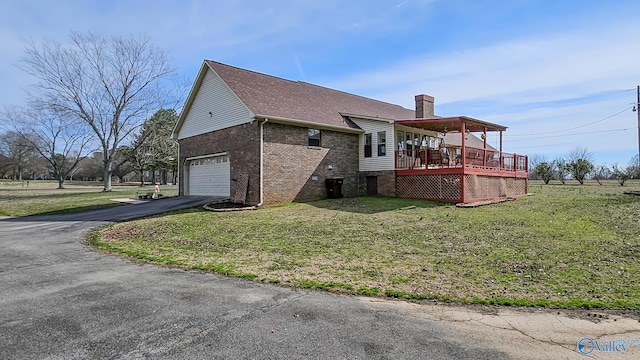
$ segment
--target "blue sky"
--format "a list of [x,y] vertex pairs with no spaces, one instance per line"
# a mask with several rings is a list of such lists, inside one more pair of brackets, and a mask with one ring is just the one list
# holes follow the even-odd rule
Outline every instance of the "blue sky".
[[[598,163],[627,163],[638,151],[637,115],[631,109],[636,100],[636,87],[640,82],[640,0],[599,1],[455,0],[349,0],[242,0],[146,1],[142,0],[78,1],[3,0],[0,16],[0,107],[22,104],[29,78],[16,68],[27,40],[48,39],[65,42],[72,30],[107,35],[148,35],[156,45],[166,50],[180,75],[193,79],[205,58],[293,80],[302,80],[413,108],[413,96],[424,92],[436,98],[436,114],[443,116],[465,115],[508,126],[504,141],[506,151],[543,156],[549,159],[565,155],[577,146],[589,149]],[[491,135],[488,140],[495,143],[498,137]]]

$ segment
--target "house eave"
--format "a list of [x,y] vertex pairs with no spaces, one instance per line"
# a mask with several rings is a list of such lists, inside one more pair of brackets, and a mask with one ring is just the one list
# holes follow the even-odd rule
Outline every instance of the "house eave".
[[270,122],[275,123],[286,125],[291,125],[300,127],[304,127],[322,130],[330,130],[340,132],[359,134],[364,133],[365,130],[346,127],[337,126],[302,120],[292,119],[266,115],[256,114],[255,118],[258,120],[266,119]]
[[380,121],[388,123],[392,123],[396,120],[392,119],[389,119],[385,118],[377,117],[362,115],[346,113],[340,113],[343,117],[356,118],[360,119],[369,120]]

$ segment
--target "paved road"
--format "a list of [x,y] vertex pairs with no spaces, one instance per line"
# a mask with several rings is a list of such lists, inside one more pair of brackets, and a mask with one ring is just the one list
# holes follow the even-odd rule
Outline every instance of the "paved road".
[[[207,198],[174,198],[138,205],[130,205],[78,214],[0,220],[0,359],[266,359],[287,358],[381,359],[386,358],[419,359],[508,359],[506,351],[527,344],[557,346],[558,340],[537,342],[520,328],[514,331],[499,324],[490,316],[469,314],[441,306],[429,311],[443,313],[440,317],[423,313],[424,308],[399,302],[391,303],[305,291],[298,291],[206,274],[132,263],[122,258],[100,254],[80,241],[89,229],[106,223],[206,203]],[[575,339],[571,337],[560,349],[574,356]],[[471,319],[482,326],[469,329],[457,325]],[[538,357],[538,347],[530,347],[532,358]],[[560,354],[553,351],[551,359]]]

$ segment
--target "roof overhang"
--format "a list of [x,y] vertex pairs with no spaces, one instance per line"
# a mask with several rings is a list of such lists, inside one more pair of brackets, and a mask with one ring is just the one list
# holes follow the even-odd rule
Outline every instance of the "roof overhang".
[[463,123],[466,130],[473,132],[498,131],[505,131],[508,127],[497,124],[491,123],[476,119],[464,116],[459,116],[455,117],[426,118],[422,119],[398,120],[394,123],[443,133],[454,131],[461,131],[462,127]]
[[339,113],[344,117],[362,119],[369,120],[380,121],[388,123],[392,123],[395,121],[392,119],[383,118],[379,117],[375,117],[363,115],[344,113]]
[[330,130],[339,132],[352,133],[358,133],[356,134],[364,133],[364,130],[357,128],[344,127],[313,122],[301,120],[284,118],[265,115],[256,114],[255,118],[260,120],[261,119],[268,120],[266,121],[285,125],[291,125],[300,127],[304,127],[321,130]]

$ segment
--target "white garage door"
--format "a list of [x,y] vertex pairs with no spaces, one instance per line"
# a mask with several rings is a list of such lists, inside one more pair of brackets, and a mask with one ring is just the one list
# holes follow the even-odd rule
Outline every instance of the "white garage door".
[[189,164],[189,195],[220,196],[230,196],[230,162],[228,156],[218,156],[214,157],[191,160]]

